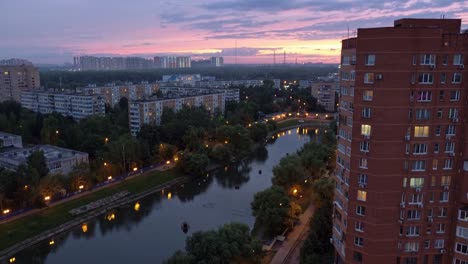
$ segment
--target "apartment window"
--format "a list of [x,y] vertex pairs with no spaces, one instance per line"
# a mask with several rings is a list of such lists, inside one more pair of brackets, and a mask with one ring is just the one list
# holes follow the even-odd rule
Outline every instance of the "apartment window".
[[357,193],[357,200],[362,201],[366,201],[367,197],[367,193],[366,191],[358,190]]
[[455,54],[453,60],[453,65],[463,65],[463,55],[461,54]]
[[369,142],[367,141],[362,141],[364,142],[360,142],[360,151],[367,152],[369,151]]
[[434,248],[441,249],[439,248],[444,248],[444,239],[436,239],[434,242]]
[[443,63],[443,65],[447,65],[448,64],[449,56],[447,55],[443,55],[442,65]]
[[409,197],[408,203],[411,204],[421,204],[423,200],[423,195],[419,193],[412,193]]
[[441,132],[441,126],[439,125],[437,126],[436,126],[435,130],[435,134],[436,136],[440,136]]
[[445,100],[444,99],[445,94],[443,90],[439,91],[439,100],[441,101]]
[[437,170],[438,166],[438,160],[437,159],[433,159],[432,168],[433,170]]
[[462,254],[468,255],[468,246],[464,244],[458,243],[456,243],[455,251]]
[[364,232],[364,224],[360,221],[356,221],[355,224],[355,230],[360,232]]
[[404,248],[406,252],[417,252],[419,248],[419,243],[417,242],[406,242]]
[[468,239],[468,228],[464,227],[457,226],[456,233],[457,236],[463,238]]
[[350,57],[348,56],[343,56],[342,59],[342,65],[350,65]]
[[445,145],[445,152],[448,153],[452,153],[454,152],[455,142],[446,142]]
[[468,210],[461,210],[460,208],[458,215],[458,219],[463,221],[468,222]]
[[405,144],[405,154],[409,154],[410,152],[410,145],[409,144]]
[[368,83],[370,84],[374,83],[374,73],[365,73],[364,76],[364,83]]
[[358,177],[358,184],[360,184],[367,185],[368,181],[368,175],[366,174],[360,174]]
[[456,130],[456,126],[454,125],[449,125],[447,126],[446,135],[450,135],[451,136],[455,135]]
[[436,233],[445,233],[445,224],[443,223],[439,223],[438,225],[437,223]]
[[417,143],[413,145],[413,154],[426,154],[427,152],[427,144]]
[[[430,203],[434,202],[434,192],[429,192],[428,195],[429,201]],[[432,208],[429,212],[431,213],[431,217],[432,215]]]
[[429,126],[415,126],[414,129],[414,137],[428,137],[429,135]]
[[416,55],[413,55],[412,58],[412,65],[416,65],[417,60]]
[[371,90],[364,90],[363,93],[363,100],[366,101],[372,101],[373,99],[373,91]]
[[434,146],[434,153],[438,153],[440,148],[440,147],[439,143],[435,143]]
[[460,91],[458,90],[454,91],[450,91],[450,101],[459,101],[460,99]]
[[420,227],[416,226],[408,226],[407,228],[406,235],[409,236],[419,236],[420,234]]
[[468,260],[459,260],[461,259],[454,258],[454,264],[468,264]]
[[430,91],[418,91],[417,94],[417,101],[422,102],[430,102],[432,99],[432,92]]
[[375,65],[375,55],[373,54],[369,54],[368,56],[367,54],[365,61],[365,65],[370,66]]
[[440,202],[448,202],[449,198],[449,192],[441,192],[440,195]]
[[448,208],[442,207],[441,206],[439,213],[439,217],[447,217]]
[[365,216],[365,207],[360,205],[357,205],[356,210],[356,214],[361,216]]
[[426,120],[430,119],[430,117],[431,113],[429,109],[425,109],[426,108],[422,109],[416,109],[416,119],[419,120]]
[[410,178],[410,187],[413,188],[422,188],[424,185],[424,178]]
[[420,61],[420,65],[435,65],[435,55],[431,54],[424,54],[422,55],[421,56]]
[[444,186],[449,186],[451,182],[451,176],[442,176],[441,179],[441,185]]
[[457,84],[461,83],[462,79],[462,74],[458,72],[454,72],[456,73],[453,73],[452,83]]
[[419,83],[422,84],[432,84],[433,82],[433,74],[431,73],[423,73],[419,74]]
[[438,108],[437,113],[437,118],[441,119],[443,116],[443,109],[442,108]]
[[370,118],[371,116],[371,108],[367,107],[364,107],[362,111],[362,114],[363,118]]
[[365,169],[369,168],[368,167],[368,160],[364,158],[360,158],[359,163],[359,167]]
[[364,243],[363,242],[363,238],[359,237],[355,237],[354,244],[357,246],[363,247]]
[[429,249],[430,247],[430,240],[425,240],[424,243],[424,247],[425,249]]
[[437,186],[436,185],[436,178],[437,177],[433,176],[431,178],[431,187]]
[[446,159],[444,163],[444,168],[442,169],[446,170],[449,170],[453,168],[453,159]]
[[372,135],[371,134],[371,125],[366,124],[362,124],[361,127],[361,135],[368,136]]
[[448,117],[449,119],[453,119],[458,118],[458,109],[454,108],[450,108],[448,113]]
[[440,82],[441,84],[445,84],[446,82],[446,73],[441,73],[440,76]]

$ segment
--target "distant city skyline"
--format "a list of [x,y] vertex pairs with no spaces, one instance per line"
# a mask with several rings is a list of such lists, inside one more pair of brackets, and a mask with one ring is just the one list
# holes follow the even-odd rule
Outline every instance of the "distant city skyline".
[[463,0],[441,0],[437,1],[421,0],[375,2],[359,0],[333,0],[327,1],[305,0],[261,0],[255,1],[239,0],[172,1],[139,0],[137,4],[129,1],[103,0],[99,1],[77,0],[58,1],[54,0],[35,1],[31,0],[0,1],[0,9],[5,11],[0,18],[0,23],[8,26],[0,27],[0,33],[4,41],[0,42],[0,59],[20,58],[29,60],[36,64],[51,63],[56,64],[73,63],[73,57],[82,55],[103,56],[137,56],[147,58],[162,55],[173,55],[190,56],[195,59],[223,56],[225,64],[233,64],[237,53],[237,63],[273,63],[273,53],[276,53],[276,63],[282,63],[285,51],[288,63],[306,63],[311,62],[338,63],[340,55],[340,41],[361,27],[393,27],[393,20],[404,17],[419,18],[462,18],[463,30],[468,27],[468,7]]

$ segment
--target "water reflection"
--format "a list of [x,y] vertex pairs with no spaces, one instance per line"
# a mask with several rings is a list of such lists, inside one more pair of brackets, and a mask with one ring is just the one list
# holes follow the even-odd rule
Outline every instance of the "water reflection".
[[[70,231],[54,238],[54,245],[49,245],[49,241],[45,241],[14,256],[17,263],[153,263],[160,263],[175,251],[184,247],[186,237],[196,231],[214,229],[227,222],[238,221],[253,226],[254,219],[251,213],[250,204],[256,192],[268,188],[271,184],[272,169],[286,153],[295,153],[306,141],[317,140],[316,129],[294,129],[275,134],[265,147],[257,148],[252,156],[237,164],[224,167],[199,179],[194,179],[177,185],[140,200],[130,203],[126,206],[109,211],[94,219],[83,223]],[[190,227],[185,235],[180,229],[184,221]]]

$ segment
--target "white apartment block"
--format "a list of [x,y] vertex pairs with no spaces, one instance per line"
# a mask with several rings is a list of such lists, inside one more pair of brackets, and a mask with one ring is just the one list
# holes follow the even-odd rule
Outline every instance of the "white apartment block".
[[56,112],[65,116],[70,116],[78,120],[93,115],[105,115],[105,104],[103,96],[97,95],[64,94],[63,93],[45,92],[22,92],[21,97],[21,105],[26,108],[32,111],[47,114],[54,112]]
[[137,101],[129,101],[129,125],[132,136],[136,136],[140,130],[141,126],[145,124],[153,125],[157,126],[161,124],[161,118],[163,113],[163,109],[167,107],[172,109],[176,112],[182,109],[184,105],[192,107],[204,106],[209,111],[213,114],[218,111],[224,114],[225,106],[225,92],[215,93],[202,95],[192,96],[170,99],[160,99]]
[[120,99],[125,97],[129,100],[143,100],[157,92],[159,89],[159,84],[151,84],[145,83],[137,84],[127,83],[123,85],[114,85],[114,84],[106,86],[98,87],[91,85],[87,87],[83,87],[77,88],[77,92],[82,94],[89,95],[99,95],[103,96],[106,104],[112,106],[114,106],[119,103]]
[[47,165],[50,174],[68,174],[75,166],[83,163],[88,164],[88,154],[81,152],[49,145],[39,145],[29,148],[17,149],[0,153],[0,167],[13,171],[17,170],[20,165],[26,163],[29,156],[36,151],[42,151],[46,160]]
[[3,132],[0,132],[0,148],[5,147],[10,147],[21,148],[23,147],[22,142],[22,137],[20,136],[7,133]]
[[311,93],[317,100],[318,104],[323,106],[326,110],[330,112],[334,112],[335,110],[335,94],[337,82],[315,82],[311,84]]

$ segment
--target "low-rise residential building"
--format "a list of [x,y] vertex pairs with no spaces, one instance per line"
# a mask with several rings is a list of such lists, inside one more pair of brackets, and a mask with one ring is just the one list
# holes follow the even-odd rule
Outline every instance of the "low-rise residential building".
[[20,136],[7,133],[3,132],[0,132],[0,148],[7,147],[23,148],[22,141],[22,137]]
[[335,111],[335,91],[336,83],[334,82],[315,82],[311,84],[311,93],[317,100],[317,104],[322,105],[325,109],[326,111],[333,112]]
[[162,82],[171,83],[176,83],[184,85],[192,86],[193,87],[197,81],[201,81],[202,78],[200,74],[172,74],[170,75],[163,75],[162,78]]
[[160,89],[162,93],[166,98],[171,97],[173,98],[176,97],[192,96],[217,93],[224,92],[225,94],[225,101],[234,101],[239,102],[240,98],[240,90],[236,88],[207,88],[203,87],[197,88],[188,87],[168,86],[162,86]]
[[23,107],[35,112],[39,112],[45,114],[56,112],[65,116],[70,116],[78,120],[91,115],[105,115],[105,104],[104,97],[100,95],[88,95],[72,93],[73,94],[50,92],[42,92],[30,91],[28,92],[22,92],[21,97],[21,104]]
[[192,107],[204,106],[209,111],[213,114],[218,111],[224,114],[225,106],[225,92],[218,92],[218,93],[190,96],[166,99],[153,99],[147,100],[129,101],[129,125],[132,136],[136,136],[140,130],[140,129],[143,124],[156,125],[160,125],[164,107],[165,108],[170,108],[177,112],[185,105]]
[[83,163],[88,164],[88,154],[74,150],[62,148],[50,145],[38,145],[30,148],[26,148],[16,149],[0,153],[0,167],[13,171],[17,170],[20,165],[26,163],[29,156],[36,151],[42,151],[44,155],[48,169],[50,174],[69,174],[75,166]]
[[142,100],[156,93],[159,89],[159,84],[150,84],[146,82],[141,82],[143,83],[137,84],[127,83],[123,85],[119,85],[111,84],[104,86],[98,87],[95,85],[88,85],[87,87],[83,87],[77,88],[77,92],[87,95],[102,95],[107,105],[113,106],[119,103],[121,99],[125,97],[129,100]]

